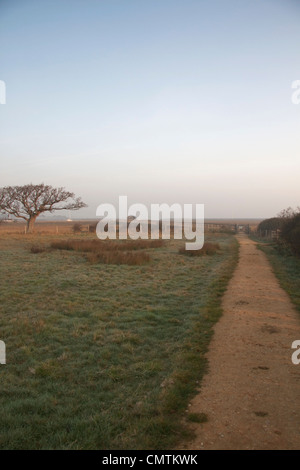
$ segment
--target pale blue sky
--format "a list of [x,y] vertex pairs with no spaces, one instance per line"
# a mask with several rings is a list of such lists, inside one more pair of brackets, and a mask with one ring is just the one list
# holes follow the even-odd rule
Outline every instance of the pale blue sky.
[[43,182],[55,186],[63,186],[81,196],[90,205],[73,216],[94,217],[99,203],[117,203],[119,195],[128,195],[130,203],[205,203],[206,217],[270,217],[286,206],[300,206],[300,105],[293,105],[291,83],[300,78],[300,1],[293,0],[5,0],[0,0],[0,80],[6,81],[7,103],[0,106],[0,186]]

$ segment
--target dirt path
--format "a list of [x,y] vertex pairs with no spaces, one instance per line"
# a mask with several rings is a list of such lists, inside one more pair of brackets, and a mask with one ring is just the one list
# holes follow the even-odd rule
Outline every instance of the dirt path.
[[180,448],[187,449],[300,449],[300,365],[294,365],[291,360],[292,350],[291,345],[294,340],[300,340],[300,316],[295,310],[287,294],[281,289],[266,257],[247,236],[241,234],[238,238],[240,245],[240,260],[223,300],[224,314],[215,327],[215,333],[208,352],[209,372],[204,378],[200,393],[192,401],[188,411],[192,413],[207,413],[208,422],[201,424],[192,424],[196,434],[196,439]]

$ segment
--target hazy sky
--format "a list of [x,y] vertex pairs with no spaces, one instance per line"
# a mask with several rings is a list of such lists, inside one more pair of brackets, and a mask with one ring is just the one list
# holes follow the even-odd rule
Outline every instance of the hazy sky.
[[26,0],[0,0],[0,79],[6,82],[6,105],[0,105],[0,186],[44,183],[64,187],[82,197],[90,207],[72,215],[79,217],[94,217],[99,203],[117,203],[119,195],[128,195],[129,203],[204,203],[206,217],[271,217],[285,207],[300,205],[300,105],[291,104],[292,82],[300,79],[300,2],[296,0]]

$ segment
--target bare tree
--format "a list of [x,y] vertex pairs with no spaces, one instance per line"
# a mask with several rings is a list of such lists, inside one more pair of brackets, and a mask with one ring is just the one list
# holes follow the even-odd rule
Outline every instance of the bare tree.
[[69,192],[62,188],[54,188],[51,186],[42,184],[38,185],[28,184],[30,185],[18,186],[11,186],[0,188],[0,212],[9,214],[17,218],[26,219],[28,232],[32,232],[37,217],[42,213],[47,212],[51,213],[58,210],[77,210],[81,208],[86,207],[85,203],[81,201],[81,198],[75,198],[74,193]]
[[297,209],[293,209],[292,207],[289,207],[280,211],[277,215],[277,217],[285,219],[290,219],[294,217],[295,216],[300,213],[300,206],[298,206]]

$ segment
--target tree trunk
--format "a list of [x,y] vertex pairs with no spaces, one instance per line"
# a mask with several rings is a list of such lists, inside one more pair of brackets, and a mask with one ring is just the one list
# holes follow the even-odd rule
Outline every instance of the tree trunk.
[[33,233],[34,225],[35,221],[37,217],[38,216],[31,216],[27,221],[27,233]]

